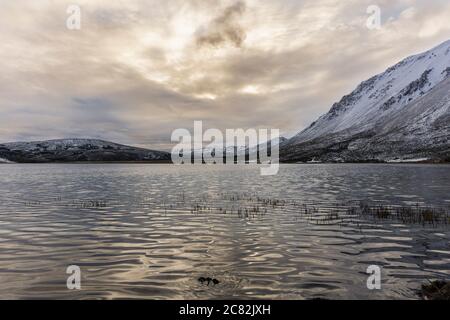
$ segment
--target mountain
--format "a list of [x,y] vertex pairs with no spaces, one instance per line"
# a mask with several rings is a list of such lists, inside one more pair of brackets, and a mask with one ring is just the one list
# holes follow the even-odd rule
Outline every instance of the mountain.
[[280,149],[288,140],[288,139],[282,136],[277,139],[279,140],[275,142],[274,139],[265,143],[262,143],[256,146],[246,149],[245,152],[248,153],[253,154],[251,153],[256,153],[261,150],[262,151],[267,152],[266,150],[268,149],[270,154],[270,150],[272,146],[276,146],[278,145]]
[[[245,145],[230,146],[222,147],[225,154],[232,153],[239,155],[251,154],[255,153],[259,150],[263,150],[269,148],[273,145],[273,146],[280,145],[280,146],[288,140],[287,138],[283,137],[279,137],[278,141],[279,142],[275,143],[274,139],[265,143],[261,143],[261,144],[248,147]],[[210,154],[220,150],[220,144],[216,147],[207,147],[203,148],[203,154]],[[195,154],[201,154],[201,151],[195,150]]]
[[351,93],[332,106],[329,112],[322,116],[309,127],[283,144],[280,152],[282,161],[290,162],[315,160],[320,161],[394,161],[420,158],[438,161],[450,161],[450,40],[431,50],[409,57],[394,66],[362,83]]
[[61,139],[59,140],[54,140],[30,142],[21,142],[0,144],[0,162],[36,163],[59,162],[70,162],[97,161],[101,162],[116,161],[167,161],[171,160],[170,153],[150,150],[128,146],[100,140],[90,139]]
[[238,157],[245,158],[247,162],[259,161],[259,151],[264,152],[269,155],[271,154],[271,146],[281,145],[288,140],[284,137],[280,137],[276,143],[275,139],[256,145],[248,147],[244,145],[224,146],[221,144],[211,146],[207,146],[201,149],[194,149],[191,153],[191,160],[203,161],[199,159],[205,159],[209,155],[216,155],[222,149],[223,155],[223,160],[226,162],[227,157],[234,157],[234,161],[238,161]]

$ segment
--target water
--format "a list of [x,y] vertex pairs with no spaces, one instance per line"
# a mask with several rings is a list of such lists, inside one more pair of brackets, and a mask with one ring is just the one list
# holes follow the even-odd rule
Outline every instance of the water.
[[[450,165],[282,165],[278,176],[260,177],[258,169],[250,166],[233,167],[105,164],[37,164],[33,165],[0,165],[0,298],[26,298],[91,299],[95,298],[200,299],[218,298],[311,299],[416,299],[419,286],[429,279],[450,278],[450,227],[446,225],[405,224],[400,221],[347,215],[345,208],[360,200],[391,205],[419,205],[450,208]],[[366,286],[368,265],[379,265],[382,269],[382,290],[370,291]],[[68,290],[66,286],[66,267],[77,264],[81,269],[81,290]],[[205,286],[197,281],[202,276],[220,280],[218,285]],[[326,213],[331,207],[340,211],[338,219],[330,219]],[[302,213],[304,204],[317,211],[309,214]]]

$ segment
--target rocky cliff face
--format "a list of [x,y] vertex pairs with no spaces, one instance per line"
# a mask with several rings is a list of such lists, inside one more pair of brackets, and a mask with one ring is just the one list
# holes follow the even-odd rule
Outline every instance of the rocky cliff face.
[[0,158],[7,162],[32,163],[59,162],[98,161],[170,161],[170,153],[144,149],[122,145],[100,140],[88,139],[63,139],[61,140],[55,140],[31,142],[24,142],[0,144]]
[[350,94],[345,96],[338,102],[333,105],[329,112],[321,117],[309,127],[289,140],[281,148],[281,161],[308,161],[312,160],[329,161],[389,161],[403,159],[424,158],[437,161],[450,161],[450,40],[433,49],[421,54],[409,57],[384,72],[362,83]]

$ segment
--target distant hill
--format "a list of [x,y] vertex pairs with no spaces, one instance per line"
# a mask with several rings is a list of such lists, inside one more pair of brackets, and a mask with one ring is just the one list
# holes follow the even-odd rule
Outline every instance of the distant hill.
[[62,139],[58,140],[6,143],[0,145],[0,162],[35,163],[64,162],[124,162],[128,161],[157,162],[166,162],[170,161],[171,157],[170,153],[128,146],[106,141],[93,139]]

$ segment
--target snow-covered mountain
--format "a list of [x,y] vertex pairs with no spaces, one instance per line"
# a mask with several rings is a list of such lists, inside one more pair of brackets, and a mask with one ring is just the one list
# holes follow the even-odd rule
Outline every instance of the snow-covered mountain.
[[91,139],[62,139],[55,140],[28,142],[17,142],[0,144],[0,158],[8,162],[63,162],[86,161],[166,161],[170,160],[170,154],[166,152],[162,152],[122,145],[101,140]]
[[384,72],[363,82],[350,94],[345,96],[338,102],[334,104],[328,113],[322,116],[309,127],[292,138],[282,146],[281,154],[284,161],[308,161],[314,159],[324,161],[386,161],[398,159],[427,158],[433,160],[450,160],[450,40],[424,53],[409,57]]
[[[259,150],[266,149],[271,146],[281,145],[287,141],[288,139],[284,137],[279,137],[278,141],[275,142],[275,139],[272,140],[265,143],[261,143],[261,144],[248,147],[244,145],[229,146],[223,147],[219,144],[219,145],[215,147],[211,147],[211,146],[203,148],[203,154],[213,154],[218,151],[222,147],[224,154],[231,154],[242,155],[255,153]],[[201,150],[195,150],[195,154],[201,154]]]

